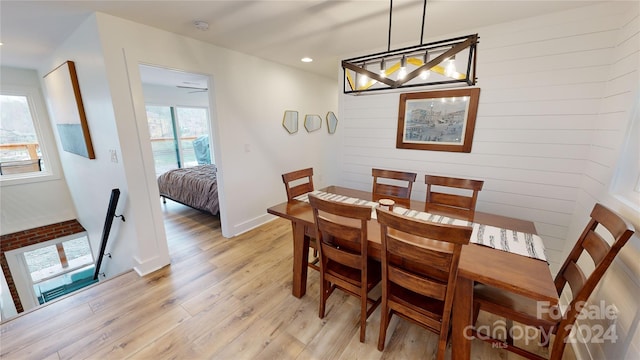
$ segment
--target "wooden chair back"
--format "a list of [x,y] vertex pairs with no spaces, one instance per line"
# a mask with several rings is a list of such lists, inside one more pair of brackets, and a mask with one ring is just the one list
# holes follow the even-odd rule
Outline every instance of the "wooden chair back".
[[[373,188],[372,192],[373,196],[373,201],[377,201],[381,199],[389,199],[393,200],[397,203],[408,207],[410,205],[410,201],[412,186],[416,179],[417,175],[416,173],[372,168],[373,184]],[[380,182],[379,179],[386,179],[391,181]]]
[[307,168],[303,169],[294,171],[288,173],[282,174],[282,179],[284,183],[286,191],[288,201],[290,201],[296,197],[303,194],[310,192],[314,190],[313,179],[313,168]]
[[[634,227],[626,220],[615,212],[601,204],[597,203],[592,210],[589,222],[562,266],[555,279],[556,287],[559,297],[568,284],[573,298],[567,311],[557,328],[556,339],[551,353],[562,354],[566,342],[562,340],[568,335],[582,307],[578,305],[586,302],[621,249],[634,233]],[[585,275],[585,269],[580,266],[578,261],[585,252],[593,262],[594,269],[589,275]],[[610,245],[601,235],[605,230],[613,240]]]
[[462,246],[469,243],[472,231],[472,227],[432,223],[405,217],[380,208],[376,208],[378,221],[381,227],[382,241],[382,311],[378,349],[383,351],[386,335],[386,329],[393,313],[417,323],[439,335],[438,356],[439,360],[444,357],[449,329],[457,271]]
[[[425,175],[425,184],[427,185],[426,200],[426,212],[443,212],[459,218],[472,221],[474,218],[478,192],[482,189],[484,181],[441,176]],[[471,192],[470,196],[445,192],[434,191],[434,186],[439,186],[438,190],[445,188],[451,188],[468,190]]]
[[[366,322],[367,317],[376,307],[378,302],[368,300],[368,293],[371,288],[380,281],[380,266],[370,268],[368,256],[367,223],[371,218],[372,211],[370,206],[353,205],[325,200],[310,194],[309,201],[313,210],[316,227],[316,239],[319,245],[321,283],[320,290],[321,294],[319,314],[320,318],[324,318],[326,300],[332,292],[335,287],[361,299],[360,336],[360,341],[364,342]],[[374,303],[370,310],[366,309],[368,302]]]
[[[285,186],[287,197],[287,201],[291,201],[296,197],[314,191],[313,176],[313,168],[306,168],[282,174],[282,179]],[[312,258],[308,260],[308,266],[313,269],[319,271],[319,267],[318,264],[319,260],[317,248],[317,244],[314,238],[315,230],[311,227],[305,225],[304,234],[305,242],[308,242],[310,248],[314,249]],[[292,227],[296,226],[292,221]]]
[[[572,299],[565,313],[560,316],[560,310],[551,310],[540,314],[539,303],[533,299],[502,290],[479,284],[474,288],[474,319],[479,311],[484,310],[505,318],[509,321],[516,321],[525,325],[537,327],[541,330],[541,344],[547,346],[552,333],[556,334],[549,358],[561,360],[571,330],[585,303],[620,250],[634,233],[633,226],[615,212],[597,203],[592,210],[589,222],[564,262],[555,279],[556,290],[559,298],[568,284]],[[481,334],[480,339],[495,344],[499,344],[505,349],[527,358],[539,360],[544,358],[528,349],[514,345],[513,339],[507,338],[506,343],[487,334]],[[591,258],[593,270],[589,274],[584,267]],[[613,239],[610,245],[604,237]]]

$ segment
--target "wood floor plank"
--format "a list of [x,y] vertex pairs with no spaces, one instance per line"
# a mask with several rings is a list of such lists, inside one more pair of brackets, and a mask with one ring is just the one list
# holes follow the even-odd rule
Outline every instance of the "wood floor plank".
[[20,314],[16,317],[11,319],[0,326],[0,337],[3,341],[10,338],[11,334],[29,332],[31,328],[40,328],[44,324],[52,321],[63,312],[70,308],[84,304],[90,299],[98,297],[103,293],[107,293],[111,290],[140,277],[135,272],[130,271],[99,284],[100,288],[96,285],[84,288],[74,293],[73,296],[69,295],[49,302],[35,309],[38,314],[28,315],[32,312],[27,312]]
[[290,293],[285,294],[281,285],[277,283],[273,283],[262,288],[257,289],[253,296],[249,298],[239,299],[242,305],[233,314],[233,316],[227,318],[221,323],[215,325],[215,329],[204,334],[194,341],[194,345],[197,347],[199,354],[204,357],[211,357],[221,349],[229,344],[239,336],[252,327],[254,322],[258,319],[263,311],[269,308],[270,304],[281,302],[286,298],[291,296]]
[[352,296],[335,293],[327,300],[327,310],[325,318],[323,321],[323,326],[313,339],[308,343],[305,349],[300,356],[302,358],[327,359],[336,359],[342,353],[356,332],[359,334],[359,320],[360,310],[358,302],[350,302]]
[[264,348],[264,349],[253,357],[256,360],[270,360],[275,359],[284,360],[295,359],[299,357],[305,346],[305,344],[299,341],[288,333],[286,332],[279,332]]
[[79,324],[70,330],[70,335],[76,340],[70,343],[60,342],[58,352],[62,359],[77,358],[77,354],[81,354],[89,349],[95,349],[99,348],[105,344],[128,334],[134,329],[141,325],[151,322],[166,312],[178,306],[159,297],[154,301],[144,301],[140,300],[130,302],[115,311],[106,311],[96,314],[94,321],[81,324]]
[[[319,276],[317,271],[309,270],[306,296],[300,299],[291,296],[292,236],[290,223],[283,219],[277,219],[231,239],[222,236],[218,217],[168,201],[162,205],[171,260],[170,265],[144,277],[129,272],[40,307],[35,310],[0,324],[0,356],[2,360],[25,359],[333,359],[429,359],[434,355],[437,337],[419,326],[394,317],[390,326],[384,353],[376,350],[381,310],[376,310],[367,321],[367,335],[364,343],[359,342],[359,305],[357,299],[338,291],[329,298],[325,319],[318,318]],[[512,354],[475,340],[471,345],[474,359],[520,359]],[[481,321],[489,323],[498,320],[481,314]]]
[[[87,303],[83,305],[74,306],[72,311],[62,312],[58,313],[57,316],[48,318],[46,322],[35,321],[40,326],[34,326],[19,332],[17,331],[9,335],[2,335],[0,350],[0,358],[5,359],[38,359],[46,357],[57,352],[57,347],[56,343],[51,341],[52,334],[64,333],[69,329],[78,324],[91,321],[94,315]],[[25,316],[32,317],[38,317],[38,312],[33,312]],[[55,323],[55,327],[50,325]]]
[[181,324],[191,316],[181,307],[174,307],[163,312],[157,317],[136,327],[130,329],[120,337],[105,341],[100,345],[96,344],[91,346],[80,346],[72,350],[70,347],[60,350],[60,359],[122,359],[132,355],[155,340]]

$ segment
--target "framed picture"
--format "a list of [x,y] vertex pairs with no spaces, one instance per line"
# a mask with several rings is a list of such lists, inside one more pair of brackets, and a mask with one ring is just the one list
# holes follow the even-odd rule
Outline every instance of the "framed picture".
[[471,152],[472,143],[478,106],[480,88],[461,89],[401,94],[400,98],[396,148],[458,152]]
[[47,96],[53,119],[59,135],[63,150],[91,159],[95,159],[95,156],[80,91],[75,65],[73,61],[66,61],[44,76],[45,85],[47,90]]

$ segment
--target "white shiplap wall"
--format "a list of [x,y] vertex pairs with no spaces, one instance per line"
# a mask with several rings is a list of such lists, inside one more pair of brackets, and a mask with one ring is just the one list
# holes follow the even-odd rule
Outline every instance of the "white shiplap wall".
[[[609,56],[611,65],[606,73],[607,79],[598,115],[594,120],[591,130],[592,140],[585,166],[583,179],[577,195],[576,205],[569,233],[569,239],[577,238],[585,223],[594,204],[600,202],[622,214],[640,230],[640,214],[637,209],[632,209],[611,194],[610,185],[618,167],[625,165],[618,162],[623,151],[632,151],[639,152],[639,148],[622,148],[626,136],[640,136],[637,132],[628,134],[630,121],[632,121],[634,106],[638,106],[640,92],[640,2],[628,3],[628,11],[621,13],[618,21],[619,29]],[[599,305],[601,302],[607,306],[614,305],[619,311],[616,321],[604,323],[607,333],[617,336],[616,340],[600,342],[593,339],[577,343],[575,347],[576,352],[581,358],[606,359],[640,359],[640,309],[637,301],[640,296],[640,238],[636,235],[621,251],[590,299],[590,304]],[[596,320],[584,320],[578,323],[580,327],[589,326],[594,329],[603,323]],[[564,252],[569,252],[572,243],[568,242]],[[584,330],[581,335],[589,335]]]
[[[341,167],[340,184],[361,189],[371,189],[371,167],[377,167],[418,172],[418,182],[414,187],[413,198],[425,199],[423,176],[425,173],[483,179],[486,185],[479,196],[478,210],[533,220],[539,233],[545,240],[552,269],[556,271],[562,261],[565,242],[585,170],[591,166],[590,155],[594,123],[599,123],[599,108],[609,80],[609,69],[613,60],[610,53],[615,46],[621,24],[620,20],[629,4],[615,3],[589,7],[466,31],[480,34],[478,57],[478,87],[482,88],[472,152],[467,154],[396,149],[395,144],[399,94],[340,95]],[[617,141],[617,132],[613,131],[598,131],[597,144]],[[616,124],[602,123],[599,129],[618,128]]]

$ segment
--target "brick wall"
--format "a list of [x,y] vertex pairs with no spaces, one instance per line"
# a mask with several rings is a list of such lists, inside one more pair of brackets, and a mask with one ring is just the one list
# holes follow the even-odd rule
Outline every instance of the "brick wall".
[[13,278],[6,259],[5,252],[40,243],[54,239],[86,231],[76,219],[63,222],[26,230],[10,234],[0,236],[0,265],[3,271],[18,314],[24,311],[17,292]]

